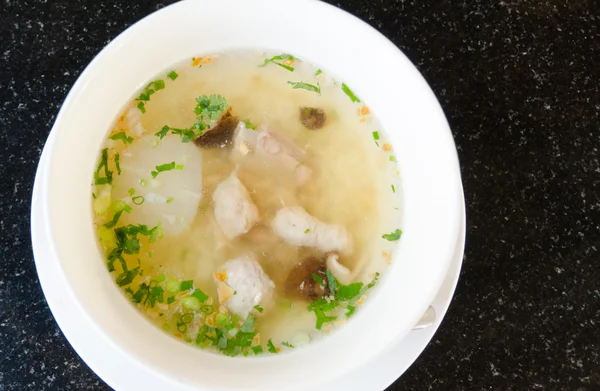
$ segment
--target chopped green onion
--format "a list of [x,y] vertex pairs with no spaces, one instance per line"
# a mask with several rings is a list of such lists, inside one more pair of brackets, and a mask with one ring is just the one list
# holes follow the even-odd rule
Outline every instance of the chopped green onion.
[[254,305],[256,306],[252,307],[260,313],[261,313],[265,310],[259,305]]
[[306,234],[310,232],[310,229],[308,228],[303,232]]
[[265,59],[263,64],[260,65],[260,67],[265,67],[268,63],[272,63],[277,65],[293,73],[294,69],[294,68],[285,64],[276,61],[279,60],[295,60],[297,59],[293,56],[289,54],[283,53],[284,54],[277,55],[269,59]]
[[115,134],[111,136],[110,135],[110,139],[115,140],[122,140],[124,144],[128,144],[132,143],[133,139],[132,137],[128,137],[124,131],[122,131],[120,132]]
[[258,345],[252,347],[252,351],[253,351],[255,355],[258,355],[263,353],[263,349],[262,346]]
[[176,70],[172,70],[172,71],[168,73],[167,77],[169,77],[172,81],[173,79],[173,81],[177,79],[178,75],[175,71]]
[[181,299],[182,306],[187,309],[193,310],[195,311],[200,309],[201,308],[201,304],[199,300],[195,297],[191,296],[186,296]]
[[173,296],[169,296],[167,299],[167,304],[171,304],[175,302],[175,297]]
[[145,199],[143,196],[134,196],[136,197],[132,197],[132,202],[137,205],[142,205],[144,203]]
[[192,288],[193,288],[193,280],[185,280],[187,281],[182,281],[180,285],[180,290],[183,291],[188,290]]
[[389,158],[389,161],[394,162],[396,162],[396,160],[395,156],[391,155]]
[[160,165],[155,167],[156,171],[151,171],[152,178],[156,178],[156,177],[160,172],[164,172],[174,170],[181,170],[185,167],[182,165],[177,165],[173,160],[173,162]]
[[118,276],[116,280],[117,285],[121,287],[127,285],[132,284],[133,280],[138,273],[140,268],[138,267],[128,271],[125,271]]
[[[106,148],[101,151],[101,159],[99,164],[94,175],[95,179],[95,184],[99,185],[104,184],[112,184],[112,172],[108,168],[108,149]],[[100,172],[104,167],[104,177],[100,177]]]
[[269,352],[274,353],[278,353],[278,351],[277,349],[274,345],[271,339],[269,339],[267,344],[268,350]]
[[128,191],[129,196],[130,195],[133,195],[135,193],[135,189],[134,188],[130,188]]
[[320,75],[321,73],[322,75],[322,70],[319,68],[315,73],[314,75],[315,77]]
[[395,187],[393,183],[391,186],[393,192],[395,193]]
[[352,102],[358,103],[362,102],[360,100],[345,83],[342,83],[342,91],[350,98]]
[[372,131],[373,139],[377,141],[378,139],[379,141],[380,137],[378,131],[374,131],[373,133]]
[[139,102],[137,106],[137,107],[143,115],[146,111],[145,106],[145,103],[143,102]]
[[181,322],[188,324],[192,322],[194,317],[195,316],[191,313],[186,313],[181,316]]
[[245,333],[250,333],[254,332],[255,320],[254,316],[250,314],[249,314],[246,319],[244,323],[239,330]]
[[167,204],[169,204],[173,202],[174,198],[175,197],[169,197],[166,201]]
[[164,281],[166,278],[164,274],[162,274],[157,277],[157,281],[160,282]]
[[118,176],[119,175],[121,174],[120,163],[120,157],[119,153],[116,153],[114,157],[114,160],[117,171]]
[[179,291],[180,289],[180,283],[176,279],[170,278],[166,283],[166,289],[168,292],[175,293]]
[[250,120],[248,119],[246,119],[242,121],[248,129],[255,130],[257,129],[256,125],[252,124]]
[[317,86],[303,82],[296,82],[288,81],[288,85],[289,83],[291,85],[293,89],[304,89],[308,91],[316,92],[320,94],[321,90],[320,91],[320,86],[317,82]]
[[111,229],[109,228],[113,228],[117,223],[123,212],[123,210],[119,210],[119,211],[115,213],[112,220],[104,224],[105,227]]
[[205,302],[209,297],[209,296],[199,289],[195,289],[193,293],[192,292],[192,296],[196,298],[201,302]]
[[145,179],[141,179],[140,178],[139,183],[142,187],[145,187],[147,185],[147,181]]
[[351,305],[350,304],[347,308],[346,316],[349,317],[351,317],[354,313],[356,311],[356,307]]
[[214,307],[210,305],[203,305],[200,310],[204,313],[208,315],[213,313],[214,311]]
[[386,234],[382,235],[382,238],[387,240],[390,241],[395,241],[399,240],[402,234],[402,232],[400,229],[396,229],[396,230],[388,234]]

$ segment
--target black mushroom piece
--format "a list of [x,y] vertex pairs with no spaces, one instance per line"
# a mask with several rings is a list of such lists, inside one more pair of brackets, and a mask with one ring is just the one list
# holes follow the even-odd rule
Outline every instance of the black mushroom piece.
[[[325,262],[315,257],[309,257],[302,261],[292,269],[284,285],[284,292],[287,297],[313,301],[325,296],[329,295],[329,289],[327,285],[326,269]],[[317,276],[323,281],[323,286],[313,278],[313,274]]]
[[301,123],[307,128],[311,130],[316,130],[320,129],[324,126],[326,119],[326,115],[323,110],[318,108],[302,107],[300,110],[300,115]]
[[195,144],[201,147],[215,148],[216,147],[223,147],[231,143],[232,138],[238,123],[238,119],[232,115],[231,107],[228,107],[219,118],[214,126],[204,131],[204,134],[203,134],[194,140]]

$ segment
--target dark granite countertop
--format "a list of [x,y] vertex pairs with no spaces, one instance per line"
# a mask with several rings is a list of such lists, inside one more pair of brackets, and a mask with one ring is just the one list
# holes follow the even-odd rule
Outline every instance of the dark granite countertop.
[[[441,1],[433,0],[351,0],[338,5],[370,23],[400,47],[424,75],[441,102],[453,131],[461,161],[468,217],[467,247],[461,278],[449,313],[426,351],[390,390],[600,390],[600,71],[600,6],[592,0]],[[60,105],[75,79],[100,49],[126,27],[165,4],[145,1],[40,1],[1,0],[0,13],[0,390],[103,390],[108,389],[72,350],[54,321],[38,283],[30,245],[29,214],[33,179],[40,152]]]

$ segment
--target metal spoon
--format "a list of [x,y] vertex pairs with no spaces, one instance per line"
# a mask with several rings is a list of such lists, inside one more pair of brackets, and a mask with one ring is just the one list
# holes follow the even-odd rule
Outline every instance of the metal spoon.
[[436,318],[436,313],[433,307],[429,306],[428,308],[417,323],[413,328],[413,330],[417,330],[426,328],[433,324]]

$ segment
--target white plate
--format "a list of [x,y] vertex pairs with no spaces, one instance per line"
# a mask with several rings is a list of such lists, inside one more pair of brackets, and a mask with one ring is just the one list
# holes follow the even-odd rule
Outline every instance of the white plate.
[[[32,236],[33,248],[39,279],[50,308],[59,326],[74,349],[92,370],[108,384],[117,390],[138,390],[143,388],[144,380],[152,378],[153,389],[160,389],[162,380],[148,374],[146,369],[124,355],[121,351],[106,343],[95,327],[84,317],[78,317],[74,309],[76,304],[66,289],[67,282],[56,268],[57,262],[47,262],[47,258],[39,255],[50,253],[47,234],[42,228],[47,226],[42,219],[40,195],[42,176],[36,175],[32,200]],[[355,390],[383,390],[391,384],[408,369],[425,348],[438,328],[448,308],[456,286],[462,262],[465,238],[464,200],[461,196],[461,220],[459,234],[457,238],[454,257],[441,288],[431,305],[436,309],[436,320],[432,325],[425,329],[411,331],[401,342],[367,364],[366,368],[352,373],[320,387],[313,391],[338,389]],[[38,167],[38,173],[43,171],[45,163],[45,152],[54,140],[49,137]],[[128,372],[124,373],[115,369],[125,366],[132,369]],[[111,357],[110,361],[99,359],[101,357]],[[164,387],[170,384],[165,378]]]

